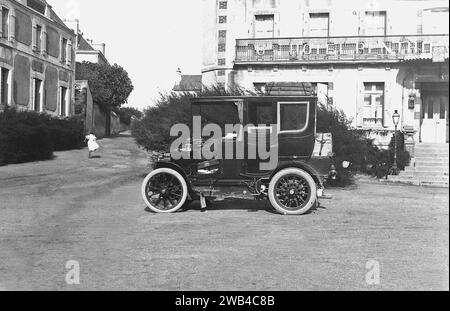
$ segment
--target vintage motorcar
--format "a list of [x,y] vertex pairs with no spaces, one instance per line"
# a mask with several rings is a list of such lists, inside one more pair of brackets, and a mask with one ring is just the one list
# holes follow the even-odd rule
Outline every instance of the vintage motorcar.
[[[159,213],[172,213],[195,200],[200,200],[202,208],[206,208],[212,198],[213,189],[226,192],[230,187],[244,187],[244,192],[257,199],[268,199],[273,207],[281,214],[290,215],[299,215],[307,213],[317,204],[320,198],[327,198],[324,193],[324,184],[327,179],[336,178],[337,172],[332,147],[331,134],[316,133],[317,97],[312,90],[301,95],[276,95],[272,92],[267,96],[209,97],[192,99],[192,115],[200,120],[202,128],[208,124],[216,124],[224,132],[219,142],[223,144],[222,156],[207,160],[202,153],[198,154],[207,140],[211,138],[209,134],[195,137],[195,130],[191,131],[190,138],[179,150],[189,155],[189,158],[174,159],[172,152],[159,155],[153,166],[154,170],[146,177],[142,185],[142,196],[147,206],[153,211]],[[262,142],[267,150],[277,149],[275,165],[268,169],[261,165],[269,160],[250,156],[252,148],[261,143],[258,139],[272,135],[275,130],[276,143],[267,138]],[[244,154],[239,156],[236,144],[243,142]],[[224,156],[226,144],[235,144],[231,152]],[[227,124],[242,125],[234,128],[236,131],[227,131]]]

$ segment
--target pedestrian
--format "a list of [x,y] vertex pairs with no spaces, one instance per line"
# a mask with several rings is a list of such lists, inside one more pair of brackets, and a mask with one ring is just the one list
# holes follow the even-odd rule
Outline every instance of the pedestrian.
[[96,140],[97,140],[97,138],[92,131],[85,137],[85,142],[87,141],[89,153],[89,160],[92,156],[92,153],[98,150],[100,147]]

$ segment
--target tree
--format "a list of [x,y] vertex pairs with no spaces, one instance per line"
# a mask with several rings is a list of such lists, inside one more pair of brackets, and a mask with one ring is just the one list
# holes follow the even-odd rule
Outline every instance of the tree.
[[131,123],[132,117],[134,117],[137,119],[141,119],[143,116],[143,112],[133,107],[123,107],[114,111],[119,115],[120,119],[121,122],[127,125],[130,125]]
[[134,88],[127,72],[120,66],[116,64],[113,65],[84,62],[76,64],[76,80],[88,80],[92,94],[94,103],[100,106],[100,108],[106,113],[106,122],[105,126],[106,136],[110,136],[111,130],[111,112],[114,110],[118,110],[123,104],[127,103],[128,98]]

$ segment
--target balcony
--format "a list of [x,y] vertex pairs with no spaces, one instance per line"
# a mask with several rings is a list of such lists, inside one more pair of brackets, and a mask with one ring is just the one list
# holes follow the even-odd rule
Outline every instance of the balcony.
[[436,46],[442,52],[443,47],[444,58],[448,58],[449,48],[449,37],[447,33],[442,35],[386,36],[329,37],[278,38],[264,39],[236,39],[236,55],[235,64],[238,65],[267,63],[282,64],[332,63],[359,62],[396,62],[411,59],[432,59]]

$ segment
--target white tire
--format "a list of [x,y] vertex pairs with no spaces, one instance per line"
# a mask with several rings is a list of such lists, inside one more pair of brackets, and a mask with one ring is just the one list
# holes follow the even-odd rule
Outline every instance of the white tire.
[[142,197],[147,206],[153,211],[157,213],[173,213],[180,209],[186,202],[188,197],[188,187],[186,181],[180,173],[172,169],[166,168],[161,168],[151,172],[144,180],[142,184],[141,191]]
[[314,180],[310,174],[298,168],[288,168],[277,173],[270,182],[269,191],[269,199],[273,207],[280,213],[286,215],[302,215],[310,211],[314,207],[317,200],[317,186]]

